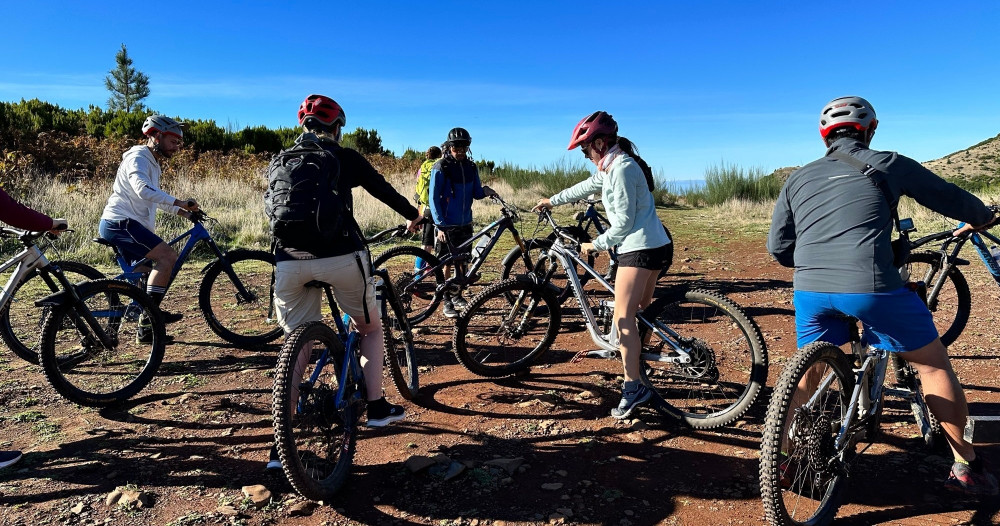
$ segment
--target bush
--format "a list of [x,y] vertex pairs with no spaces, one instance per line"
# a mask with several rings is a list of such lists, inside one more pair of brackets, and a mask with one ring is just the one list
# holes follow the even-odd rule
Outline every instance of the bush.
[[724,164],[710,167],[706,170],[705,187],[702,193],[705,202],[709,205],[717,205],[733,199],[739,199],[757,203],[771,201],[776,199],[781,189],[782,183],[778,178],[767,174],[760,168],[752,168],[746,172],[742,167]]

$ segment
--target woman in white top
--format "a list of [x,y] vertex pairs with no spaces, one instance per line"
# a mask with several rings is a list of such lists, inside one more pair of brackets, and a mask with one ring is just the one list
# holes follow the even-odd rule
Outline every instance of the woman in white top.
[[649,306],[660,270],[670,265],[674,248],[656,213],[652,192],[653,182],[651,169],[637,154],[634,146],[627,138],[617,136],[618,127],[612,116],[603,111],[598,111],[581,120],[574,129],[568,149],[580,148],[584,155],[596,165],[597,171],[593,176],[538,203],[535,210],[573,202],[600,190],[610,224],[609,228],[592,242],[581,245],[582,252],[610,249],[617,246],[618,258],[615,291],[614,322],[624,366],[624,382],[621,401],[610,415],[618,419],[628,418],[634,409],[649,400],[652,392],[640,382],[639,364],[641,346],[636,319],[638,308]]

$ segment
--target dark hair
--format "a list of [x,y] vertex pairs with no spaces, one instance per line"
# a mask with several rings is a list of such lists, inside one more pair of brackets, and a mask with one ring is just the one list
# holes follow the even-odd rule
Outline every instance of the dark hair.
[[642,170],[645,176],[648,188],[652,192],[655,186],[652,171],[648,164],[638,155],[638,151],[633,143],[626,138],[622,137],[617,137],[617,145],[626,153],[636,161]]
[[841,126],[830,131],[825,140],[826,144],[829,145],[841,138],[849,138],[863,142],[867,142],[866,136],[867,131],[858,130],[852,126]]
[[442,157],[442,149],[437,146],[432,146],[427,149],[425,154],[428,159],[436,159]]

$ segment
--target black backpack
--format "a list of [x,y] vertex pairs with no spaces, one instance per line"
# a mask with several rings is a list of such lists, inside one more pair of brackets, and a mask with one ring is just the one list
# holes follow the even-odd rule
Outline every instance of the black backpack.
[[268,168],[268,187],[264,195],[265,209],[273,236],[283,247],[305,248],[315,244],[335,242],[355,233],[356,227],[353,217],[339,191],[340,164],[334,155],[322,147],[315,135],[307,133],[299,137],[291,148],[282,151],[273,158]]

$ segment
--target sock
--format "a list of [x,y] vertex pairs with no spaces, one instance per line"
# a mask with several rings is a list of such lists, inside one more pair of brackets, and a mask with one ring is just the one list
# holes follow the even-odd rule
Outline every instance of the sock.
[[149,296],[152,300],[155,306],[160,307],[165,295],[166,288],[161,286],[147,285],[146,291]]
[[414,269],[418,270],[422,269],[424,266],[424,262],[422,258],[416,256],[415,260],[415,264]]

